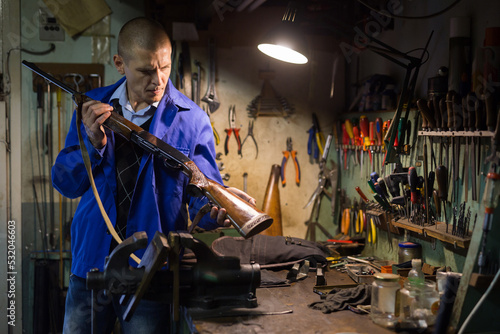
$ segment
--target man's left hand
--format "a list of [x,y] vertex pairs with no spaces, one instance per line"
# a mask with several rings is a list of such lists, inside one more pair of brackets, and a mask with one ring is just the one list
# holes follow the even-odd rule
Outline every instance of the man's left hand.
[[[211,208],[210,217],[213,219],[217,218],[217,224],[225,227],[229,227],[231,224],[230,220],[226,217],[226,209],[222,208],[218,208],[215,206]],[[248,194],[237,188],[232,187],[228,187],[227,190],[231,191],[231,192],[250,204],[254,206],[256,205],[256,200],[252,197],[248,195]]]

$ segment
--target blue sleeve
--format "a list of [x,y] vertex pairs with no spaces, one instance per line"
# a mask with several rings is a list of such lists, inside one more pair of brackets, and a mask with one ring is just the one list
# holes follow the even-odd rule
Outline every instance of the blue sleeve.
[[[70,198],[76,198],[82,196],[89,187],[90,184],[83,160],[79,144],[76,123],[76,111],[74,111],[69,131],[66,138],[65,146],[58,155],[52,169],[52,185],[64,196]],[[96,150],[87,137],[83,124],[82,123],[81,128],[82,137],[88,151],[93,171],[96,166],[99,166],[103,159],[102,153],[105,148],[100,151]]]

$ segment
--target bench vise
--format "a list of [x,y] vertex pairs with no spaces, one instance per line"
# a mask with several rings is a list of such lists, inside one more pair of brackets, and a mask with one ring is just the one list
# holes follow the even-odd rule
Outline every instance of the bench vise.
[[[92,290],[94,294],[103,289],[106,293],[122,295],[120,302],[127,307],[123,317],[126,322],[131,318],[137,306],[142,298],[163,301],[173,304],[173,321],[179,321],[179,306],[194,307],[199,307],[207,309],[223,306],[231,306],[252,308],[257,306],[256,289],[260,284],[260,266],[256,264],[241,264],[238,257],[219,257],[205,244],[188,233],[170,232],[167,238],[164,234],[157,232],[145,252],[138,267],[134,268],[129,265],[129,257],[133,252],[146,247],[148,240],[145,232],[137,232],[117,246],[107,258],[102,272],[96,269],[88,272],[86,281],[87,289]],[[184,261],[186,248],[194,253],[194,258],[190,261]]]

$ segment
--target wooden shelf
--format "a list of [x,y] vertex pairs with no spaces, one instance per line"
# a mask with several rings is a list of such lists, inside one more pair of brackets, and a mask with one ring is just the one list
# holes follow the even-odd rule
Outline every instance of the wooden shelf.
[[469,247],[471,241],[471,237],[462,238],[451,234],[452,225],[448,226],[449,232],[450,233],[446,233],[446,224],[438,221],[436,225],[424,225],[424,226],[411,223],[407,218],[401,218],[396,221],[392,221],[391,224],[400,228],[404,229],[424,235],[424,236],[433,238],[453,245],[456,247],[465,248],[465,249]]
[[488,131],[484,130],[486,131],[418,131],[418,135],[421,136],[428,136],[449,137],[493,137],[494,133],[495,132]]
[[[472,273],[471,276],[469,283],[469,286],[475,287],[481,289],[487,289],[490,285],[494,279],[494,275],[487,275],[476,273]],[[497,281],[496,286],[495,284],[495,289],[498,289],[500,286],[500,281]]]
[[393,220],[392,223],[395,226],[411,231],[421,234],[423,234],[425,228],[429,226],[428,225],[424,225],[424,226],[411,223],[407,218],[401,218],[396,221]]
[[424,231],[428,236],[435,238],[443,242],[452,244],[457,247],[464,248],[468,248],[471,241],[471,237],[462,238],[451,234],[452,226],[449,224],[448,229],[449,233],[446,233],[446,224],[443,222],[437,222],[437,224],[433,226],[425,228]]

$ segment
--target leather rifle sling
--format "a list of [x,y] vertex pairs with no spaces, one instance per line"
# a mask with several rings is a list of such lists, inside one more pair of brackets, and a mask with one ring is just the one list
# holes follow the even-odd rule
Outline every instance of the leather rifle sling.
[[[90,158],[81,134],[81,121],[82,103],[78,103],[76,119],[77,125],[77,130],[80,148],[82,156],[89,179],[93,192],[95,198],[100,210],[102,216],[110,233],[117,243],[120,244],[122,241],[118,235],[107,214],[104,208],[95,184],[92,172]],[[131,258],[139,264],[141,261],[135,254],[131,254]]]

